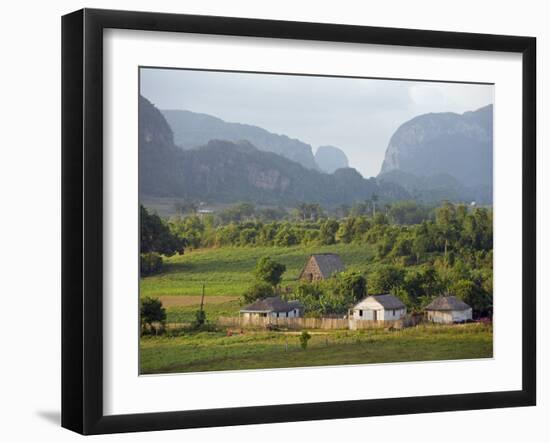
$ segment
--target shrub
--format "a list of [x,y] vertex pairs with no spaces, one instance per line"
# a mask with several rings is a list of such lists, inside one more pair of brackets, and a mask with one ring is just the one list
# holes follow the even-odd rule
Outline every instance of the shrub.
[[192,324],[192,328],[195,329],[199,329],[203,327],[206,323],[206,314],[204,310],[198,309],[195,314],[195,319],[193,323]]
[[238,245],[243,246],[254,245],[258,232],[255,228],[246,228],[240,231]]
[[346,297],[350,297],[352,303],[361,299],[366,296],[367,290],[367,283],[365,278],[360,272],[346,271],[338,274],[334,277],[336,293],[337,292]]
[[283,226],[278,232],[275,237],[274,242],[275,246],[291,246],[295,245],[299,243],[299,239],[296,233],[296,231],[288,226]]
[[325,311],[325,307],[323,303],[324,294],[320,282],[312,282],[300,281],[295,288],[291,298],[298,300],[303,304],[308,316],[312,316],[317,317],[322,315]]
[[304,351],[306,349],[308,345],[308,341],[311,339],[311,335],[305,330],[301,333],[299,340],[300,340],[300,345]]
[[144,206],[140,206],[140,253],[147,253],[154,252],[170,256],[176,253],[180,254],[184,254],[184,247],[186,244],[186,240],[179,237],[175,234],[171,232],[169,225],[162,220],[157,214],[150,214]]
[[157,253],[149,252],[150,253],[140,254],[140,272],[142,276],[145,276],[155,274],[161,272],[163,267],[163,260],[161,256]]
[[335,244],[336,240],[335,236],[339,229],[339,223],[334,220],[327,220],[321,224],[319,232],[319,240],[321,244],[326,245],[330,245]]
[[403,284],[405,273],[403,269],[395,266],[385,265],[379,267],[373,272],[368,275],[369,289],[369,294],[378,294],[391,292],[393,288],[401,286]]
[[256,300],[265,298],[273,296],[275,292],[273,286],[268,283],[264,282],[256,282],[243,293],[242,298],[244,303],[251,303]]
[[140,315],[142,330],[145,330],[147,326],[152,332],[157,332],[157,331],[154,325],[156,323],[160,323],[162,331],[164,329],[164,325],[166,318],[166,312],[161,302],[158,298],[154,298],[146,297],[141,300],[140,307]]

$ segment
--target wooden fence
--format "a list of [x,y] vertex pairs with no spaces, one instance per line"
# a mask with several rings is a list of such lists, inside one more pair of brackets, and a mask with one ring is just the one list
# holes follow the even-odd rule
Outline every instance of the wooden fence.
[[389,328],[400,329],[416,325],[421,321],[415,316],[408,316],[403,319],[392,321],[358,320],[342,318],[331,318],[327,317],[319,318],[297,317],[299,318],[273,317],[219,317],[216,322],[218,326],[227,327],[254,327],[261,328],[278,327],[295,330],[310,329],[350,329],[354,330],[359,329]]
[[371,320],[362,320],[352,319],[348,320],[349,322],[349,329],[354,330],[362,329],[385,328],[401,329],[415,326],[423,321],[423,315],[411,314],[413,315],[408,315],[398,320],[383,321]]
[[271,317],[219,317],[217,321],[218,325],[226,327],[253,327],[266,328],[274,326],[292,329],[348,329],[348,320],[341,318],[305,318],[301,317],[293,318],[279,317],[281,318]]

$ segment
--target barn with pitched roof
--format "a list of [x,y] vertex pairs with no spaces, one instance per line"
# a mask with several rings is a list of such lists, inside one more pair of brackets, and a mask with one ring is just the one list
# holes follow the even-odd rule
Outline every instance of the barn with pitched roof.
[[307,260],[299,277],[300,280],[313,281],[318,281],[328,279],[335,273],[344,271],[345,269],[344,263],[338,254],[330,253],[326,253],[322,254],[312,254]]
[[436,323],[458,323],[467,321],[472,319],[472,308],[467,304],[455,296],[440,296],[433,300],[430,304],[425,307],[426,317],[428,320]]
[[405,316],[407,312],[406,307],[400,299],[390,294],[381,294],[368,296],[360,301],[349,310],[348,315],[348,319],[359,320],[365,320],[388,321],[398,320]]

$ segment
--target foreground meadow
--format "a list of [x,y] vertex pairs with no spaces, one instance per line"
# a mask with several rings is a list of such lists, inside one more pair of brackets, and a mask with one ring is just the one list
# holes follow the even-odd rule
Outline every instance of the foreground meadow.
[[491,325],[473,324],[447,326],[425,325],[398,331],[373,330],[353,331],[310,331],[312,337],[305,351],[299,345],[299,332],[280,332],[246,331],[228,336],[227,331],[190,333],[174,336],[143,336],[140,343],[140,366],[142,374],[150,374],[272,368],[306,367],[311,366],[465,359],[491,358],[493,351],[492,329]]

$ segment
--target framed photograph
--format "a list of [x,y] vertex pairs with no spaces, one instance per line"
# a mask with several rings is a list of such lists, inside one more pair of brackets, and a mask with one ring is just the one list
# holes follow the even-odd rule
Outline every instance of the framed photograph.
[[536,178],[536,43],[535,38],[236,18],[84,9],[62,17],[62,254],[62,426],[83,434],[93,434],[523,406],[536,404]]

